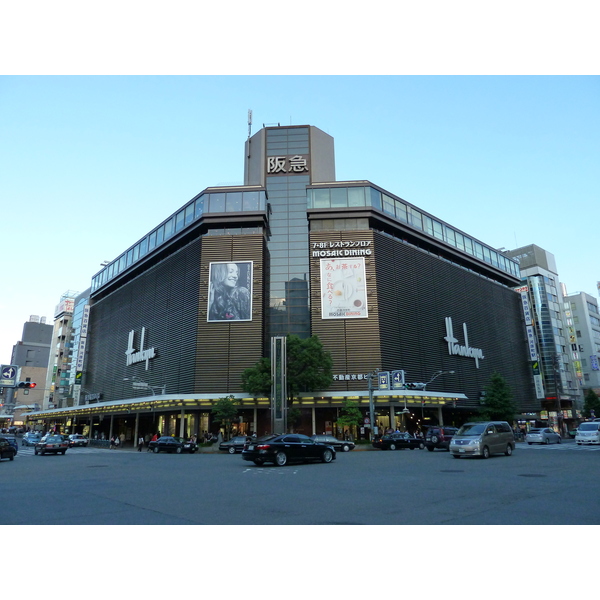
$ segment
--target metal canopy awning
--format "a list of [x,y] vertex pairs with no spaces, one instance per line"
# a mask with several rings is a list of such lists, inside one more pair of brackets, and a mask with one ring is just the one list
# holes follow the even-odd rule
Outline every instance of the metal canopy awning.
[[[30,419],[77,417],[91,417],[95,415],[125,414],[153,412],[164,412],[175,409],[196,409],[201,408],[210,409],[214,403],[223,396],[219,394],[168,394],[133,398],[54,409],[39,410],[23,415]],[[373,391],[373,399],[376,404],[384,403],[403,402],[428,406],[437,406],[468,399],[464,394],[406,390],[382,391]],[[300,406],[317,406],[321,407],[325,404],[340,404],[345,400],[357,400],[361,404],[369,401],[369,392],[365,390],[358,391],[332,392],[314,392],[310,394],[301,394],[296,398]],[[270,405],[270,399],[249,397],[245,394],[228,394],[244,408],[259,407],[267,409]]]

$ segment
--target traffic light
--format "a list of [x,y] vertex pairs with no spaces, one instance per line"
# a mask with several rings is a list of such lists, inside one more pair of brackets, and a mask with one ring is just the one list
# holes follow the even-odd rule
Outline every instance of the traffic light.
[[27,381],[28,382],[19,382],[17,386],[19,388],[31,389],[35,388],[37,384],[36,383]]

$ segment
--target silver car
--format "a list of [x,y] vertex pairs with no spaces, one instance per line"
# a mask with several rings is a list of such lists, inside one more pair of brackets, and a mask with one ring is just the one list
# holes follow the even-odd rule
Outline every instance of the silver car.
[[560,444],[562,440],[560,435],[550,428],[533,428],[526,434],[525,441],[530,445],[535,444],[533,443],[546,444],[555,443]]

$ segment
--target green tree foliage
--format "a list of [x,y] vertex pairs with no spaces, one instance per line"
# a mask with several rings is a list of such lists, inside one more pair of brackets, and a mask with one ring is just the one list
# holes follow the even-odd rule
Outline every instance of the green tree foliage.
[[293,403],[294,398],[300,393],[328,389],[333,381],[333,361],[330,353],[324,349],[322,343],[316,335],[303,339],[296,335],[287,335],[287,392],[289,404]]
[[[328,389],[333,381],[332,367],[333,361],[330,353],[323,348],[322,344],[317,336],[303,339],[296,335],[288,335],[286,344],[287,362],[287,394],[289,405],[293,404],[293,400],[299,393]],[[271,373],[271,362],[269,358],[261,358],[255,366],[244,370],[242,374],[242,389],[253,396],[265,397],[270,395],[272,382]]]
[[494,372],[492,375],[488,384],[485,388],[485,403],[480,410],[480,415],[483,420],[497,420],[506,421],[511,424],[515,418],[517,408],[512,398],[512,393],[505,379],[498,372]]
[[583,411],[583,416],[587,418],[592,417],[592,410],[596,418],[600,418],[600,399],[593,389],[590,388],[585,395]]
[[351,400],[344,400],[337,423],[342,429],[347,427],[350,428],[356,426],[360,426],[363,422],[363,416],[358,407],[358,402]]
[[238,412],[235,403],[234,395],[231,395],[220,399],[212,406],[213,421],[216,423],[221,425],[225,430],[225,436],[227,440],[231,437],[231,430],[233,421],[237,418]]
[[261,358],[254,367],[245,369],[242,374],[242,389],[247,393],[254,397],[270,397],[272,380],[271,373],[271,364],[269,358]]
[[297,407],[293,407],[288,410],[287,419],[288,429],[293,430],[300,420],[302,415],[301,410]]

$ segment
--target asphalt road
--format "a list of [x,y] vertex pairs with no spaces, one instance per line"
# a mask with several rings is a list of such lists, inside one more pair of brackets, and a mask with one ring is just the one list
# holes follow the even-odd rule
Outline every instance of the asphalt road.
[[334,463],[260,467],[242,460],[241,455],[215,454],[173,455],[85,448],[70,449],[66,455],[33,456],[32,450],[20,448],[15,461],[0,461],[0,523],[7,525],[139,525],[296,525],[388,525],[497,525],[579,525],[600,523],[600,448],[579,447],[572,443],[541,447],[519,444],[513,456],[498,455],[487,459],[454,459],[446,452],[413,450],[339,453]]

